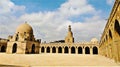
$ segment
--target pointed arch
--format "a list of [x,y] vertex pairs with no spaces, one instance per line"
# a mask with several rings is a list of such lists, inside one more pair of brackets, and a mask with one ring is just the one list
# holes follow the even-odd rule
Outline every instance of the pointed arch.
[[110,29],[109,32],[109,36],[112,40],[112,33]]
[[6,52],[6,47],[4,46],[1,47],[1,52]]
[[14,43],[12,49],[12,53],[16,53],[17,51],[17,45],[18,44]]
[[98,54],[98,49],[95,45],[93,48],[93,54]]
[[78,54],[82,54],[82,47],[78,47]]
[[62,47],[59,47],[58,49],[58,53],[62,53]]
[[32,45],[31,53],[34,54],[35,54],[35,44]]
[[67,46],[64,48],[64,53],[69,53],[69,50]]
[[50,47],[47,47],[46,51],[48,52],[46,53],[50,53]]
[[85,54],[90,54],[90,48],[89,47],[85,47]]
[[43,46],[41,49],[41,53],[44,53],[45,49]]
[[71,47],[71,53],[74,54],[75,54],[75,47]]
[[52,49],[52,53],[56,53],[56,48],[54,46]]
[[120,24],[118,20],[115,20],[114,28],[115,30],[118,34],[119,36],[120,34]]

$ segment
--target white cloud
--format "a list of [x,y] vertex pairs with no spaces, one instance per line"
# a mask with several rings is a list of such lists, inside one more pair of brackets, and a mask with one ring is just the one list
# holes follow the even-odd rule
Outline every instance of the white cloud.
[[113,5],[115,0],[106,0],[107,4],[109,5]]
[[18,19],[15,15],[16,14],[20,14],[24,12],[25,7],[24,6],[20,6],[16,5],[12,2],[9,0],[1,0],[0,3],[0,37],[5,38],[7,38],[7,36],[13,34],[15,31],[16,25],[18,25],[20,23]]
[[85,14],[88,13],[86,14],[90,13],[95,12],[95,9],[91,6],[93,5],[88,4],[86,0],[74,0],[76,1],[72,0],[68,0],[68,1],[61,5],[60,9],[59,7],[59,12],[64,16],[73,16]]
[[[2,24],[5,27],[0,28],[1,29],[5,28],[7,29],[3,31],[10,30],[11,33],[11,29],[9,28],[12,28],[12,32],[15,31],[15,27],[20,24],[20,22],[28,21],[29,24],[33,27],[34,33],[36,38],[41,38],[43,42],[44,41],[52,41],[62,39],[64,39],[67,34],[67,29],[68,25],[71,25],[72,27],[72,29],[74,36],[76,42],[85,40],[88,41],[93,37],[97,37],[97,38],[101,37],[99,36],[105,24],[104,22],[105,22],[99,15],[99,11],[95,10],[95,9],[92,5],[87,3],[87,0],[69,0],[64,3],[55,11],[49,11],[41,12],[41,11],[37,13],[27,14],[27,13],[21,16],[19,17],[21,18],[16,18],[15,16],[11,15],[9,16],[11,19],[8,18],[2,21],[2,22],[6,22],[6,24],[11,24],[11,25],[6,27],[6,25]],[[82,21],[75,22],[71,20],[69,20],[69,18],[79,16],[88,15],[86,14],[90,14],[92,15],[91,18],[85,18],[85,20],[81,22]],[[8,9],[13,9],[13,7],[15,11],[19,10],[18,7],[22,8],[20,10],[23,11],[24,11],[25,7],[23,6],[18,6],[11,2],[12,1],[7,0],[7,3],[11,3],[12,6],[8,7]],[[3,8],[0,9],[6,10],[2,12],[4,12],[9,13],[7,12],[12,12],[11,10],[7,10]],[[5,19],[7,17],[9,17],[4,15]],[[7,23],[5,20],[8,20]],[[4,4],[3,6],[5,6]],[[1,22],[1,19],[0,21]]]
[[18,6],[14,4],[14,3],[9,0],[1,0],[0,3],[0,14],[6,14],[13,13],[17,11],[24,11],[25,7],[23,6]]

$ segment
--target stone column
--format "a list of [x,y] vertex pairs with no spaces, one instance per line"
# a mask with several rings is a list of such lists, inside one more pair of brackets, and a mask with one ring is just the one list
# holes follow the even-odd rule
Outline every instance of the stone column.
[[93,51],[91,46],[90,49],[90,55],[93,55]]
[[76,54],[78,54],[78,48],[75,48],[76,52],[75,50]]
[[85,53],[85,48],[81,48],[84,49],[82,51],[84,55]]
[[44,53],[48,53],[46,51],[46,47],[45,46]]
[[40,46],[39,53],[40,55],[41,53],[41,48]]
[[64,46],[62,49],[62,54],[64,54]]
[[52,47],[50,47],[50,53],[52,53]]
[[68,48],[68,49],[69,52],[67,53],[71,54],[71,48]]
[[56,47],[56,53],[58,53],[58,47]]

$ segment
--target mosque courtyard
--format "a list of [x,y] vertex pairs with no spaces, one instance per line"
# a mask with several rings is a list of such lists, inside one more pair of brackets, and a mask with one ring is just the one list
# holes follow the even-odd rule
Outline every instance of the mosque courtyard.
[[1,65],[0,67],[3,67],[1,66],[5,67],[9,66],[14,67],[14,66],[10,66],[12,65],[16,65],[15,66],[16,67],[16,66],[29,67],[29,66],[32,67],[47,66],[120,66],[120,64],[119,63],[115,63],[113,59],[110,59],[100,55],[85,55],[81,54],[83,55],[77,54],[10,54],[0,53],[0,58],[1,58],[0,63]]

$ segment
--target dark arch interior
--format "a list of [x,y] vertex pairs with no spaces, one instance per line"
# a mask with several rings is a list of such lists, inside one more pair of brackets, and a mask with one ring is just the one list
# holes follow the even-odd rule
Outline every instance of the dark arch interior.
[[47,47],[47,53],[50,53],[50,47]]
[[98,54],[98,48],[97,47],[93,47],[93,54]]
[[112,34],[110,29],[109,31],[109,35],[111,39],[112,38]]
[[41,53],[44,53],[44,47],[41,48]]
[[78,54],[82,54],[82,47],[78,47]]
[[32,47],[31,53],[34,54],[35,52],[35,44],[33,44]]
[[65,47],[64,53],[68,53],[69,52],[68,47]]
[[118,21],[119,20],[115,20],[115,26],[114,27],[116,32],[120,35],[120,25]]
[[56,53],[56,48],[54,46],[52,49],[52,53]]
[[58,49],[58,53],[62,53],[62,48],[60,46]]
[[4,46],[1,47],[1,52],[6,52],[6,47]]
[[16,42],[13,46],[12,51],[12,53],[16,53],[17,51],[17,45]]
[[86,47],[85,50],[85,54],[90,54],[90,50],[89,47]]
[[72,54],[75,53],[75,47],[73,47],[72,46],[71,51]]

